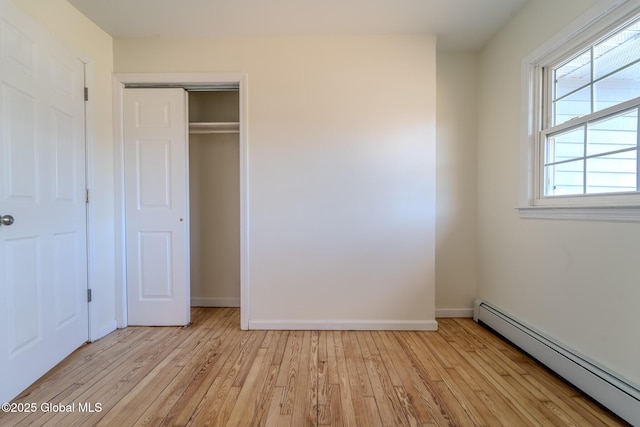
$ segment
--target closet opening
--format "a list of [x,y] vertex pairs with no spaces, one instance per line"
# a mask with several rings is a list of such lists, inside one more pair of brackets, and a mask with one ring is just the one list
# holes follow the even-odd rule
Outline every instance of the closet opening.
[[[187,255],[170,267],[170,271],[185,271],[189,273],[179,292],[189,296],[184,305],[185,310],[190,306],[240,306],[240,329],[249,330],[250,288],[248,278],[250,269],[248,223],[249,213],[248,192],[247,83],[247,73],[116,73],[113,94],[115,109],[114,119],[119,133],[114,149],[116,158],[116,192],[120,195],[115,201],[117,214],[116,219],[116,275],[122,279],[117,295],[117,327],[129,326],[128,308],[130,299],[127,291],[135,285],[127,279],[129,252],[127,248],[125,149],[125,89],[179,88],[184,90],[183,106],[187,110],[190,98],[191,119],[185,114],[184,126],[191,129],[191,139],[187,128],[183,130],[185,156],[191,147],[191,160],[185,159],[186,172],[180,172],[185,181],[191,177],[191,189],[186,181],[175,191],[183,189],[192,203],[184,205],[184,232],[193,231],[183,237],[188,241]],[[210,203],[220,182],[195,174],[198,167],[212,173],[220,155],[208,162],[204,161],[206,154],[198,156],[198,148],[207,149],[212,147],[203,143],[232,137],[236,140],[235,155],[220,167],[235,167],[237,172],[223,175],[222,182],[232,182],[217,192],[235,199],[231,204],[222,204],[223,196],[215,203],[223,208],[209,214],[200,207],[205,203]],[[213,234],[209,224],[222,222],[220,234]],[[224,269],[216,271],[209,265],[213,262]],[[221,240],[230,242],[227,247],[216,246]],[[233,220],[226,225],[222,219],[229,217]],[[227,212],[226,207],[236,211],[233,215]],[[231,277],[228,282],[217,277]],[[231,290],[229,283],[235,283],[235,289]],[[215,237],[206,239],[207,234]],[[216,257],[216,250],[222,254]]]
[[240,110],[239,90],[232,88],[218,88],[213,89],[201,88],[188,90],[188,106],[189,136],[188,140],[189,162],[190,283],[191,307],[241,307],[241,254],[240,157],[240,136],[239,132]]

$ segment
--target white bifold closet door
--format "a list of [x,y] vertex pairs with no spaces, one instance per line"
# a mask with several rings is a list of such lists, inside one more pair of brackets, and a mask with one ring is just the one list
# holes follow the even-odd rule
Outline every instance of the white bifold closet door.
[[179,88],[126,88],[124,92],[123,107],[125,182],[125,201],[128,320],[128,325],[187,325],[190,321],[189,253],[188,222],[187,141],[188,136],[187,113],[187,92]]

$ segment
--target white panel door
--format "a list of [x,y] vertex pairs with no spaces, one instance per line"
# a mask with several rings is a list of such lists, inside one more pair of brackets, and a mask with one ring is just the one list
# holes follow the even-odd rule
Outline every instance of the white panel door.
[[125,183],[128,325],[187,325],[190,321],[190,304],[188,232],[187,131],[187,93],[182,89],[125,89],[123,101]]
[[[0,402],[9,401],[88,339],[87,266],[86,230],[84,113],[84,66],[74,56],[57,46],[48,35],[8,2],[0,1],[0,214],[5,220],[0,227]],[[8,215],[15,219],[11,225]]]

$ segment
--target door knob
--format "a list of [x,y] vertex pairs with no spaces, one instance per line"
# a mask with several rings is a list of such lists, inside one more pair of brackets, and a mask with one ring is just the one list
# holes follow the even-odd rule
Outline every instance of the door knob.
[[10,215],[2,215],[4,216],[0,216],[0,225],[10,226],[11,225],[14,223],[14,217]]

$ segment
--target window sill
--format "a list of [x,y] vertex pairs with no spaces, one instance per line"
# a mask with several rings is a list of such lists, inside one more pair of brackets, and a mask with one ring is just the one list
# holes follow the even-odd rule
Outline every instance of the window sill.
[[589,207],[581,206],[564,207],[552,206],[528,206],[517,208],[521,219],[545,219],[568,220],[591,221],[637,222],[640,222],[640,206],[593,206]]

